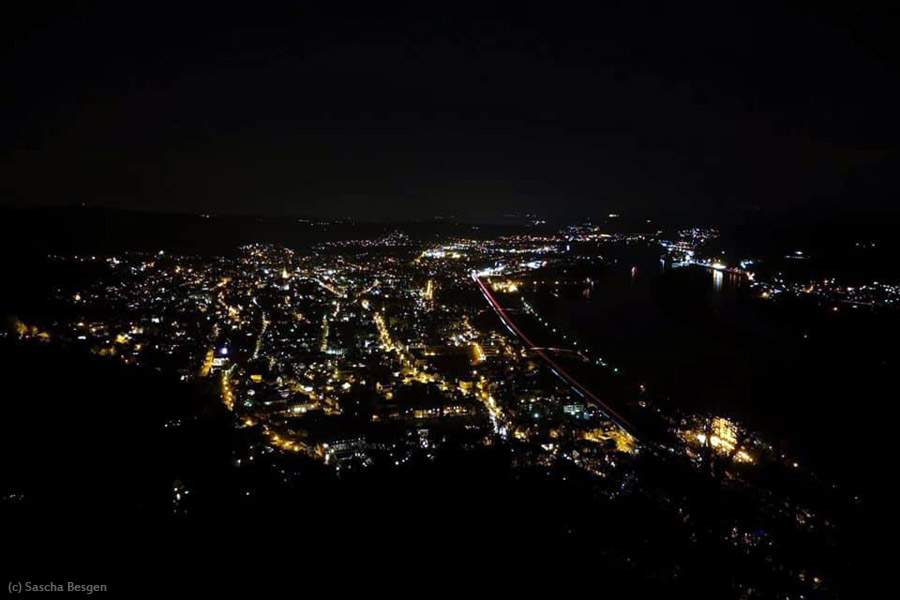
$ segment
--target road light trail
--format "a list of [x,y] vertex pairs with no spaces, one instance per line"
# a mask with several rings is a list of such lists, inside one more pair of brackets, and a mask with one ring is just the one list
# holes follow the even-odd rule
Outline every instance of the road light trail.
[[577,381],[555,361],[545,353],[543,349],[537,346],[522,332],[492,295],[477,274],[473,273],[472,278],[480,288],[483,294],[506,327],[516,335],[527,345],[529,349],[537,354],[550,366],[552,371],[572,387],[579,394],[592,402],[608,417],[617,425],[636,438],[632,425],[607,404]]

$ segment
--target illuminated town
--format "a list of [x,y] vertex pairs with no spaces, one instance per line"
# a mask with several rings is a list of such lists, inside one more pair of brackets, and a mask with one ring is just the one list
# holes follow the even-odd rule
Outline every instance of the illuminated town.
[[[796,458],[732,418],[708,413],[691,413],[660,402],[637,373],[627,373],[585,342],[579,332],[556,324],[540,312],[532,298],[602,294],[591,270],[610,269],[633,279],[639,270],[611,257],[636,248],[658,253],[660,269],[709,270],[717,290],[726,276],[752,301],[794,292],[835,301],[833,287],[796,290],[775,278],[763,285],[758,264],[704,254],[718,231],[697,228],[676,233],[612,233],[592,225],[488,237],[453,237],[423,243],[396,227],[371,238],[318,242],[301,251],[277,244],[244,244],[225,256],[182,255],[164,250],[103,255],[49,255],[46,260],[60,268],[95,273],[75,284],[55,285],[48,301],[58,312],[15,316],[8,332],[22,344],[48,344],[174,378],[213,397],[244,441],[231,458],[235,471],[274,464],[290,486],[290,469],[317,462],[340,480],[393,469],[424,469],[447,453],[492,449],[504,453],[513,471],[553,478],[582,477],[609,503],[640,495],[665,514],[682,517],[686,537],[712,537],[752,561],[761,560],[798,589],[828,593],[829,575],[786,551],[779,538],[804,537],[813,544],[834,534],[835,523],[827,508],[803,493],[795,499],[788,489],[829,486]],[[757,500],[713,523],[690,517],[697,508],[688,482],[698,478],[720,488],[720,494],[748,493]],[[190,481],[173,482],[171,508],[175,515],[196,512]],[[777,487],[762,474],[781,468],[796,482]],[[178,419],[165,423],[168,429],[184,425]]]
[[0,515],[7,594],[55,592],[116,597],[293,598],[315,594],[373,598],[588,596],[661,600],[832,600],[881,598],[891,586],[892,472],[896,471],[897,377],[900,370],[900,173],[896,29],[889,6],[800,2],[367,2],[92,2],[7,2],[2,19],[3,120],[0,149]]

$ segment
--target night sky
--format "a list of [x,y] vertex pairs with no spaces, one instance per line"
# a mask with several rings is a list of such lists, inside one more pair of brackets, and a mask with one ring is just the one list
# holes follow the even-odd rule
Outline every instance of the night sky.
[[470,220],[531,211],[550,217],[593,215],[614,211],[723,211],[800,207],[812,210],[894,211],[898,182],[898,84],[890,40],[898,23],[862,2],[830,10],[814,3],[718,2],[666,3],[665,9],[640,2],[581,3],[577,10],[561,2],[461,3],[418,2],[400,10],[389,3],[221,3],[198,6],[119,2],[45,4],[4,14],[1,66],[3,76],[0,203],[26,205],[79,203],[146,210],[394,219],[452,216]]

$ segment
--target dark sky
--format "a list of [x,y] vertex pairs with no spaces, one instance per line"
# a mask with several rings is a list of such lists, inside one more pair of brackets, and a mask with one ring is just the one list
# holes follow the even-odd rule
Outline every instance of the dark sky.
[[897,25],[874,4],[854,3],[833,10],[811,3],[723,2],[668,2],[664,8],[639,2],[412,3],[403,10],[383,2],[331,3],[220,3],[196,6],[121,2],[45,4],[3,17],[0,202],[22,204],[73,203],[159,210],[308,215],[392,219],[442,214],[479,219],[506,212],[537,211],[548,216],[601,214],[614,210],[726,210],[796,206],[848,210],[893,210],[899,180],[896,64],[889,46]]

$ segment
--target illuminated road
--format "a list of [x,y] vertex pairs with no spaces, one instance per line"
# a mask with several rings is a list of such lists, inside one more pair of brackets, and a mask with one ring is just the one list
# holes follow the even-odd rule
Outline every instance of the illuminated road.
[[617,425],[636,438],[634,431],[630,423],[595,395],[577,381],[569,374],[541,348],[537,347],[515,324],[504,309],[496,300],[485,285],[474,272],[472,278],[479,286],[483,294],[506,327],[526,344],[529,349],[541,357],[550,367],[553,372],[567,383],[580,395],[593,403]]
[[570,348],[548,347],[542,347],[538,348],[536,347],[534,348],[530,348],[530,350],[535,351],[546,351],[551,352],[557,354],[572,354],[577,356],[585,361],[590,361],[583,353],[576,349]]

